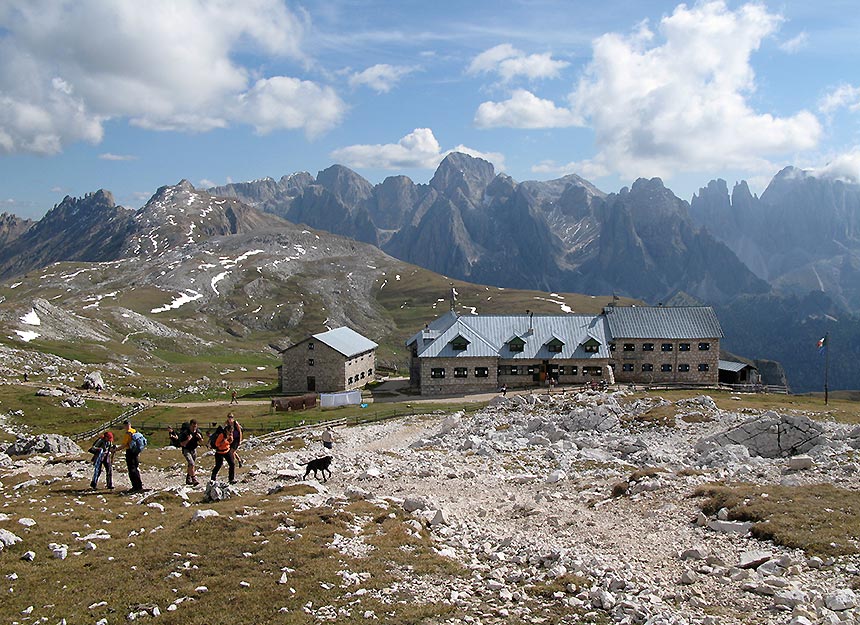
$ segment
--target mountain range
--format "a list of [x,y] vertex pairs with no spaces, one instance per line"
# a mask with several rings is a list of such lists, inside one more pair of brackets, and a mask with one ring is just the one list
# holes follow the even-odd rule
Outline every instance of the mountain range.
[[[137,212],[116,205],[109,191],[101,190],[81,198],[67,197],[36,223],[5,214],[0,217],[0,278],[29,285],[27,289],[0,291],[12,308],[22,293],[57,306],[38,292],[62,288],[45,268],[55,262],[107,264],[112,270],[88,269],[68,281],[80,290],[82,309],[87,297],[128,299],[128,289],[137,292],[124,311],[151,318],[155,310],[179,301],[179,333],[189,330],[182,319],[193,309],[233,338],[258,336],[270,342],[312,326],[348,323],[364,331],[388,334],[393,364],[398,338],[384,329],[392,314],[368,286],[388,284],[390,294],[407,288],[388,275],[415,275],[414,264],[441,275],[421,274],[441,292],[451,279],[509,289],[537,289],[557,296],[548,309],[566,305],[557,293],[601,293],[654,302],[715,304],[726,331],[725,348],[746,357],[781,360],[796,391],[814,389],[818,363],[806,353],[823,332],[841,333],[853,346],[859,306],[857,240],[860,187],[789,168],[779,173],[759,199],[741,181],[730,194],[725,180],[712,181],[687,202],[675,196],[658,178],[637,180],[629,187],[608,195],[578,176],[518,183],[483,160],[454,152],[444,159],[428,184],[417,184],[404,176],[392,176],[375,186],[345,166],[333,165],[314,176],[306,172],[199,190],[186,181],[163,187]],[[832,376],[832,388],[857,386],[849,362]],[[397,304],[433,312],[437,297]],[[94,275],[116,276],[116,289],[102,283],[94,294]],[[497,290],[493,306],[502,305],[504,291]],[[307,308],[311,299],[320,305],[313,315]],[[217,341],[217,331],[201,341]],[[361,304],[350,304],[361,290]],[[488,303],[476,296],[484,313]],[[38,286],[30,280],[40,270]]]

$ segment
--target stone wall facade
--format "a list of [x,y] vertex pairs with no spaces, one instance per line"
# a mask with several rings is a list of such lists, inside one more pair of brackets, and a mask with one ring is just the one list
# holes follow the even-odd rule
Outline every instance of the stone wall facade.
[[497,358],[491,357],[476,358],[466,357],[448,358],[419,359],[420,377],[420,387],[422,395],[437,395],[494,392],[499,388]]
[[336,392],[360,388],[373,379],[376,371],[374,349],[349,358],[320,341],[311,337],[285,350],[282,354],[281,379],[281,392],[288,394],[312,392]]
[[614,366],[614,375],[617,383],[637,383],[641,384],[682,383],[710,385],[718,384],[719,370],[719,339],[623,339],[619,338],[614,341],[615,348],[612,352],[611,362]]

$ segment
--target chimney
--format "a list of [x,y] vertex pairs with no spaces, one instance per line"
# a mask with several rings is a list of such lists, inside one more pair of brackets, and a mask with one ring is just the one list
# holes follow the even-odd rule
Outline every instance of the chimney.
[[529,319],[528,333],[531,334],[533,331],[533,321],[532,323],[533,316],[533,312],[527,309],[526,314],[528,315]]

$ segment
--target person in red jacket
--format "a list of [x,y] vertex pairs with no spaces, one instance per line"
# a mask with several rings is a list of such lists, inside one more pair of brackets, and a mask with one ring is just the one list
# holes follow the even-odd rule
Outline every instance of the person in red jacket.
[[228,465],[228,478],[230,483],[235,483],[235,463],[232,446],[233,438],[233,424],[229,418],[224,426],[219,426],[216,435],[214,444],[215,450],[215,464],[211,476],[211,481],[215,481],[218,473],[225,460]]

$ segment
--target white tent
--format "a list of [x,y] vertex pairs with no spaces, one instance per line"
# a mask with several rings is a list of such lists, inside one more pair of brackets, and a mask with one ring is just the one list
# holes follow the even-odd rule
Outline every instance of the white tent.
[[357,390],[350,391],[347,391],[335,393],[320,393],[320,408],[343,406],[348,405],[357,405],[361,404],[361,393]]

